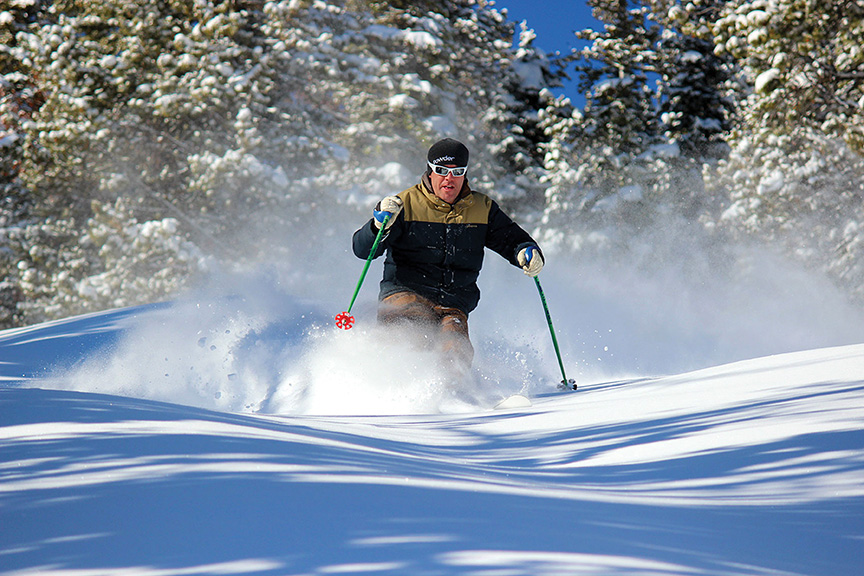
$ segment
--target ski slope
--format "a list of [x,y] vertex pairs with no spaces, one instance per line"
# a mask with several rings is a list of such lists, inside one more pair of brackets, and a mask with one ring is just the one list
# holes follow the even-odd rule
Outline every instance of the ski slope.
[[[278,322],[262,319],[272,304],[229,318],[224,310],[247,304],[203,305],[199,302],[116,310],[0,333],[0,574],[159,576],[206,574],[316,575],[594,575],[671,576],[860,575],[864,551],[864,345],[845,345],[762,357],[669,376],[582,381],[578,392],[554,392],[554,380],[531,383],[528,371],[510,380],[501,375],[517,373],[491,347],[482,351],[475,389],[468,395],[435,383],[425,352],[409,352],[402,341],[387,342],[385,352],[399,355],[415,386],[376,377],[347,382],[339,367],[372,371],[381,364],[364,348],[371,339],[380,351],[381,335],[368,330],[336,331],[297,301],[283,306]],[[534,406],[500,411],[489,409],[501,396],[520,390],[532,396]]]

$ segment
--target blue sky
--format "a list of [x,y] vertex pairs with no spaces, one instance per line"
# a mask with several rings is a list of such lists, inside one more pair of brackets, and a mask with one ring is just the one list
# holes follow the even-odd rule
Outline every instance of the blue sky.
[[[590,8],[585,0],[495,0],[495,9],[507,8],[509,20],[519,23],[524,19],[537,35],[535,45],[547,53],[556,51],[566,54],[576,45],[575,31],[594,26],[597,22],[593,19]],[[570,97],[575,103],[582,99],[572,84],[564,86],[563,93]]]
[[590,8],[585,0],[495,0],[495,8],[499,9],[506,8],[508,12],[508,18],[513,21],[518,22],[525,20],[530,28],[534,29],[537,35],[536,45],[547,52],[558,51],[565,53],[575,46],[576,40],[573,33],[578,30],[589,27],[595,22],[592,17]]

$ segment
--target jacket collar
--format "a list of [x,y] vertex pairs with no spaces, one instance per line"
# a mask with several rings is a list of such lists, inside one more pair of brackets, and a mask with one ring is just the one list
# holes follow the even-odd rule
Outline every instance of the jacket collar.
[[453,204],[449,204],[435,195],[431,184],[431,180],[428,174],[424,174],[421,179],[421,187],[426,195],[437,205],[454,207],[464,200],[470,197],[473,193],[469,186],[467,177],[463,182],[463,186],[458,197]]

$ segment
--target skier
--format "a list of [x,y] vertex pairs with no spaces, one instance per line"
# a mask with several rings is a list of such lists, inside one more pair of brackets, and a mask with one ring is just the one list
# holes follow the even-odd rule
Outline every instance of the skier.
[[378,320],[382,325],[407,323],[424,328],[426,334],[439,342],[445,358],[449,359],[458,374],[465,374],[470,368],[474,354],[468,331],[468,315],[478,304],[480,293],[476,283],[482,266],[485,247],[490,248],[532,277],[538,275],[544,264],[544,258],[536,242],[489,197],[470,188],[467,179],[469,152],[466,146],[457,140],[446,138],[431,145],[427,155],[427,167],[418,184],[393,196],[384,197],[373,211],[373,218],[353,234],[353,252],[361,259],[368,258],[376,237],[388,213],[383,237],[373,257],[377,258],[386,251],[383,278],[380,284]]

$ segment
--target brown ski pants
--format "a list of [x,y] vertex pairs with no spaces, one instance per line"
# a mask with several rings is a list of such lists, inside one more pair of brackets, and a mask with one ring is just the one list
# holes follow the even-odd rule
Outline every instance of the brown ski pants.
[[458,309],[439,305],[413,292],[403,291],[387,296],[379,303],[378,314],[378,321],[383,324],[409,323],[423,327],[430,331],[430,335],[437,337],[442,352],[453,364],[469,370],[475,353],[469,338],[467,314]]

